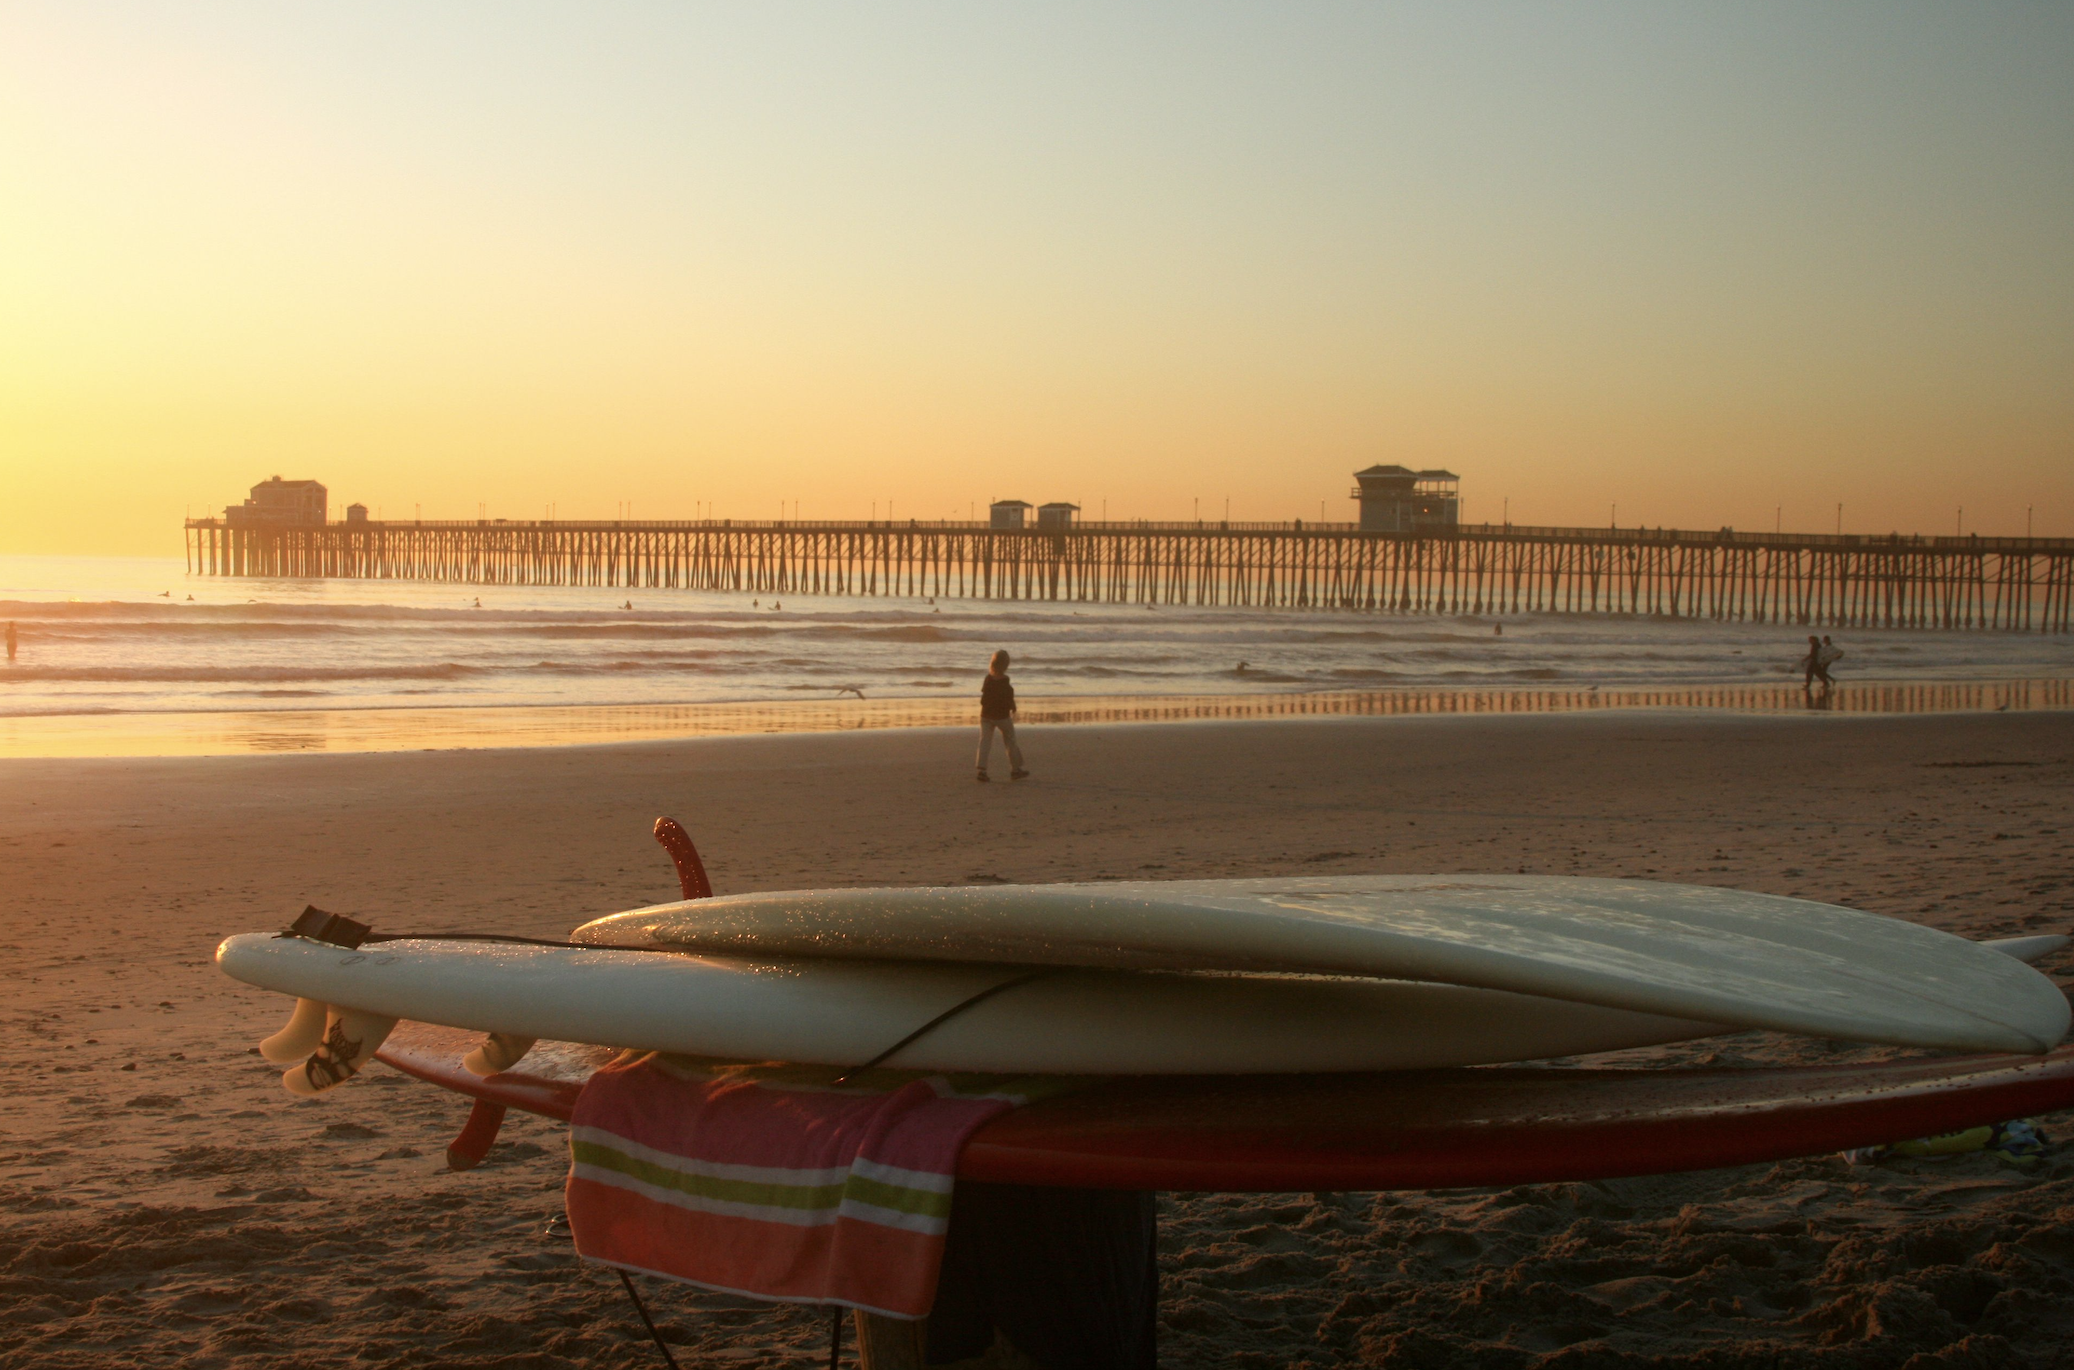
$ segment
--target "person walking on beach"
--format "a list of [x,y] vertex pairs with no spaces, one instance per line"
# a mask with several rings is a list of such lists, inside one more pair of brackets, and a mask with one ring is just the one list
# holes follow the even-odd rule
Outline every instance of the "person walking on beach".
[[982,682],[981,699],[980,740],[976,760],[976,781],[990,781],[988,770],[994,732],[999,732],[1005,745],[1011,767],[1010,780],[1024,779],[1029,773],[1024,767],[1024,758],[1015,735],[1014,720],[1017,710],[1013,687],[1008,674],[1011,654],[1002,649],[993,653],[988,673]]
[[1833,683],[1828,673],[1822,640],[1813,634],[1807,638],[1808,650],[1801,664],[1805,667],[1804,690],[1811,690],[1818,677],[1825,688]]

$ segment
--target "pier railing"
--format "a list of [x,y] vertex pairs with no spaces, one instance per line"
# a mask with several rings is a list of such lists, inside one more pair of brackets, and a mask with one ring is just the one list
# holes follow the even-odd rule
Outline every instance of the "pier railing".
[[370,521],[268,525],[196,518],[185,525],[189,571],[207,575],[403,579],[489,584],[670,588],[803,595],[931,596],[1124,604],[1224,605],[1402,613],[1610,613],[1816,625],[1973,628],[2065,633],[2074,627],[2074,540],[1464,524],[1400,534],[1366,533],[1347,523],[1089,522],[1062,529],[1000,529],[970,521]]

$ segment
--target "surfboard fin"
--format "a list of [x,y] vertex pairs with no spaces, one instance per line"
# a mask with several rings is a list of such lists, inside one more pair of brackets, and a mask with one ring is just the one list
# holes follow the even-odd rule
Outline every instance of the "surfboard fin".
[[397,1019],[356,1010],[331,1008],[322,1042],[302,1064],[290,1067],[283,1075],[283,1084],[292,1094],[311,1096],[331,1090],[354,1076],[375,1053],[396,1025]]
[[657,819],[654,826],[655,838],[671,856],[678,876],[683,898],[689,900],[712,897],[714,891],[697,851],[683,827],[672,818],[665,816]]
[[462,1065],[471,1073],[480,1077],[487,1077],[511,1069],[534,1045],[537,1039],[501,1033],[489,1033],[478,1047],[463,1058]]
[[494,1143],[506,1114],[506,1106],[487,1099],[478,1099],[474,1103],[469,1117],[463,1129],[447,1147],[446,1156],[450,1170],[460,1171],[472,1169],[482,1161]]
[[264,1060],[277,1065],[284,1065],[307,1058],[324,1039],[328,1015],[328,1006],[316,1000],[299,997],[288,1021],[279,1031],[263,1040],[258,1047]]

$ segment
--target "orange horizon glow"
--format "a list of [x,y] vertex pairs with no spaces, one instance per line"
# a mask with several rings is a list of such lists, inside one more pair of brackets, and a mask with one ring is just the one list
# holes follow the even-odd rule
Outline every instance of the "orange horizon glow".
[[266,476],[309,477],[389,518],[645,517],[960,518],[994,498],[1069,499],[1101,518],[1351,519],[1350,472],[1378,461],[1461,472],[1467,521],[1832,531],[1904,532],[2074,536],[2074,71],[2074,10],[1863,8],[1689,11],[1320,5],[1275,10],[1061,7],[1026,13],[930,5],[730,10],[631,5],[596,14],[457,5],[302,11],[229,4],[128,8],[118,24],[60,4],[10,6],[0,25],[0,552],[179,554],[182,517],[218,514]]

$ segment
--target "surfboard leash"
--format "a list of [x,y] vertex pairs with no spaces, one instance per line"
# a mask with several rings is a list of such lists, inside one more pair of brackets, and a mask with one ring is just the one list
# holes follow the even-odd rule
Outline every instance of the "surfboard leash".
[[1011,978],[981,990],[935,1016],[863,1064],[849,1068],[830,1082],[835,1086],[845,1083],[853,1076],[877,1067],[906,1047],[938,1027],[992,997],[1057,972],[1059,967],[1042,967]]
[[365,945],[406,941],[462,941],[526,945],[561,949],[630,951],[663,954],[681,954],[685,949],[652,943],[636,944],[586,942],[528,937],[514,934],[457,932],[415,933],[383,933],[373,931],[370,926],[346,915],[331,913],[309,904],[290,926],[276,936],[298,937],[352,950]]

